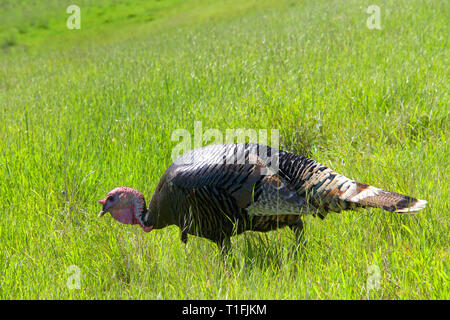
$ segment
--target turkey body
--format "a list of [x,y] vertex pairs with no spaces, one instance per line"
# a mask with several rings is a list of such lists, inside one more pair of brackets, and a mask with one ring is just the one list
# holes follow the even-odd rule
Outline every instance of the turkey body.
[[252,143],[238,143],[235,144],[211,145],[188,152],[173,162],[162,176],[143,219],[145,224],[160,228],[173,224],[180,228],[182,241],[186,243],[188,234],[204,237],[217,243],[219,247],[233,235],[249,230],[264,232],[287,226],[291,227],[297,233],[302,231],[302,215],[311,214],[324,218],[330,210],[334,212],[368,206],[399,212],[412,212],[425,208],[426,201],[413,198],[393,192],[383,190],[351,180],[316,162],[303,156]]

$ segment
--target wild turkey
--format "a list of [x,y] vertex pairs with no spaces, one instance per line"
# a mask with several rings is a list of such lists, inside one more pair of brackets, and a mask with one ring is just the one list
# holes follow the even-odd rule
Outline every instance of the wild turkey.
[[397,193],[383,190],[349,179],[314,161],[303,156],[256,144],[246,143],[211,145],[188,152],[173,162],[160,179],[148,208],[141,192],[128,187],[119,187],[109,192],[106,198],[98,201],[103,205],[99,218],[108,212],[119,222],[127,224],[139,224],[146,232],[175,224],[180,228],[182,241],[186,244],[188,234],[204,237],[217,243],[220,249],[224,246],[228,249],[230,236],[249,230],[265,232],[289,225],[298,238],[303,232],[302,215],[311,214],[324,218],[329,211],[335,212],[362,207],[377,207],[388,211],[405,213],[418,211],[425,208],[427,202]]

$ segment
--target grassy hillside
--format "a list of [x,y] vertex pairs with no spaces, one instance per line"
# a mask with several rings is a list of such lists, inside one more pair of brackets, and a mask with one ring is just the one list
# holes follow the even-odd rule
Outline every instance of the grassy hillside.
[[[78,1],[82,19],[81,30],[68,30],[65,26],[68,15],[60,1],[2,1],[0,39],[0,230],[0,299],[120,299],[127,298],[174,299],[450,299],[448,287],[449,255],[449,103],[448,36],[450,4],[445,1],[378,1],[381,11],[381,31],[366,28],[368,1],[270,1],[205,0],[139,1],[84,1]],[[264,234],[251,232],[232,238],[233,255],[223,262],[215,245],[207,240],[190,236],[186,247],[180,241],[178,228],[171,227],[146,234],[137,227],[121,225],[109,218],[97,219],[100,199],[115,186],[126,185],[142,190],[148,201],[160,177],[170,163],[172,150],[178,143],[170,138],[175,129],[194,130],[194,121],[201,121],[203,131],[215,127],[222,132],[232,128],[279,129],[282,149],[301,152],[351,178],[383,188],[428,200],[428,207],[416,215],[399,215],[375,209],[329,215],[323,220],[306,216],[307,247],[295,252],[293,235],[288,228]],[[379,271],[379,289],[366,290],[374,269]],[[74,270],[79,270],[80,289],[71,289]]]

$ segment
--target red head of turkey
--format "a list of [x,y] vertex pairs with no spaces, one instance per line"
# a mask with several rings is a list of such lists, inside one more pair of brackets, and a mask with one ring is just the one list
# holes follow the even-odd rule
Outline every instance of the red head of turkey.
[[137,224],[141,226],[145,232],[150,232],[154,226],[146,226],[143,220],[147,212],[144,196],[137,190],[127,187],[118,187],[108,193],[105,199],[99,200],[98,202],[103,205],[102,209],[99,214],[99,217],[103,216],[106,212],[110,212],[111,216],[118,221],[125,224]]

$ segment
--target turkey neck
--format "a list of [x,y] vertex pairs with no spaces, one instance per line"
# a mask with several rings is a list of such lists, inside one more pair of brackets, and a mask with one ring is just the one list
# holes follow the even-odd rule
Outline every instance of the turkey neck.
[[161,205],[159,194],[156,190],[151,200],[149,206],[145,215],[146,219],[144,219],[144,224],[147,226],[153,226],[154,229],[160,229],[170,225],[174,224],[175,222],[172,216],[167,214],[167,208]]

